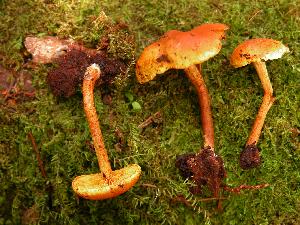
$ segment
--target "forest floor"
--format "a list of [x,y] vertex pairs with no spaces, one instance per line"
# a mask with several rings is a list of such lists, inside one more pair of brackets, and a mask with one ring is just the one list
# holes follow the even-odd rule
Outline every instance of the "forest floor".
[[[95,0],[66,1],[58,0],[0,0],[0,181],[0,224],[201,224],[300,224],[300,147],[299,143],[300,123],[299,105],[300,93],[300,2],[296,0],[227,1],[211,0],[174,0],[168,1],[130,0],[126,1],[108,0],[99,1]],[[80,87],[69,98],[55,97],[47,83],[47,73],[57,66],[53,64],[33,64],[23,42],[28,36],[42,37],[49,36],[72,39],[90,48],[105,48],[109,56],[122,60],[126,65],[125,78],[116,83],[95,89],[95,102],[106,146],[113,168],[118,169],[132,163],[140,164],[142,171],[140,179],[132,189],[117,198],[100,201],[85,200],[76,196],[70,183],[78,175],[96,173],[99,169],[83,107]],[[192,181],[184,181],[175,165],[176,157],[181,154],[198,151],[204,146],[196,91],[182,70],[171,70],[148,83],[142,85],[137,82],[135,75],[135,63],[144,48],[161,37],[166,31],[174,29],[186,31],[204,23],[224,23],[230,27],[220,53],[202,65],[203,75],[211,97],[215,134],[215,153],[222,157],[227,174],[223,184],[230,186],[270,184],[265,188],[254,190],[242,190],[238,193],[221,191],[221,200],[211,198],[212,194],[206,189],[200,194],[191,194]],[[268,113],[258,145],[261,151],[262,163],[257,169],[242,170],[239,165],[239,155],[245,144],[263,96],[263,89],[253,65],[235,69],[230,66],[229,59],[234,48],[244,40],[257,37],[271,38],[282,41],[291,51],[280,59],[266,62],[276,101]],[[222,209],[217,208],[218,201],[222,201]],[[40,162],[35,151],[40,153]]]

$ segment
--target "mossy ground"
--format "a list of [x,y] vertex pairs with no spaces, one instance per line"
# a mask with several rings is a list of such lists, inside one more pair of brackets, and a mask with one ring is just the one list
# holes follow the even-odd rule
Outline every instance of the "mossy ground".
[[[98,172],[96,157],[89,144],[91,138],[82,107],[82,98],[80,90],[70,99],[57,99],[51,93],[46,83],[46,76],[51,66],[45,65],[32,69],[26,69],[32,74],[36,95],[34,99],[11,105],[1,100],[0,121],[0,177],[1,181],[0,196],[0,224],[213,224],[300,224],[300,199],[299,99],[300,47],[300,2],[296,0],[227,1],[210,0],[204,1],[193,0],[151,1],[147,0],[109,1],[13,0],[0,0],[0,50],[1,66],[16,71],[24,71],[25,56],[23,42],[26,35],[70,37],[82,42],[88,47],[95,47],[104,35],[109,38],[109,54],[126,59],[129,66],[127,82],[111,88],[112,104],[106,106],[101,99],[102,88],[95,91],[96,104],[107,149],[114,168],[120,168],[130,163],[138,163],[143,171],[140,181],[133,189],[118,198],[102,201],[89,201],[77,198],[71,188],[72,179],[78,175]],[[203,65],[203,73],[212,98],[217,153],[223,157],[228,175],[225,182],[230,185],[269,183],[271,187],[253,191],[242,191],[240,195],[224,193],[223,212],[218,212],[214,201],[202,201],[209,195],[193,196],[189,193],[189,185],[180,176],[174,165],[177,154],[197,152],[203,144],[196,93],[182,71],[170,71],[145,85],[140,85],[135,81],[134,66],[134,55],[138,56],[143,48],[170,29],[188,30],[204,22],[220,22],[231,26],[221,53]],[[259,144],[263,160],[262,165],[256,169],[244,171],[239,168],[238,157],[245,142],[263,95],[261,84],[252,66],[236,69],[229,66],[228,57],[236,45],[244,40],[253,37],[267,37],[279,40],[288,45],[291,51],[281,59],[267,63],[277,100],[268,114]],[[32,145],[27,136],[30,131],[34,137],[46,168],[47,179],[42,177]],[[159,110],[162,116],[162,122],[141,130],[137,126]],[[111,28],[117,21],[127,23],[129,31],[115,30]],[[134,110],[127,94],[142,106],[142,110]],[[132,49],[131,34],[135,37],[136,49]],[[115,149],[121,135],[125,141]],[[188,202],[182,200],[182,195]]]

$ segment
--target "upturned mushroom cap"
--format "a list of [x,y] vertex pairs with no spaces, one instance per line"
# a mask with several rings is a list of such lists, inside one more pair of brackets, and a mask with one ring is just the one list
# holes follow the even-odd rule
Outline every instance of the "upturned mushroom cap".
[[136,164],[133,164],[118,170],[112,171],[111,183],[107,178],[104,177],[103,173],[92,174],[86,175],[82,175],[75,178],[72,183],[73,190],[77,193],[76,194],[86,199],[93,200],[101,200],[115,197],[124,193],[130,189],[138,180],[141,174],[141,170],[140,166]]
[[279,41],[271,39],[263,38],[256,38],[258,39],[253,39],[247,40],[242,43],[235,48],[231,56],[230,62],[232,66],[236,68],[244,66],[253,62],[265,61],[270,60],[281,58],[283,54],[289,52],[289,48],[284,45]]
[[228,26],[221,24],[204,24],[199,26],[188,32],[183,32],[175,30],[172,30],[166,33],[157,41],[145,48],[137,62],[136,67],[136,75],[139,82],[144,83],[153,79],[157,74],[161,74],[170,69],[184,69],[192,65],[199,64],[218,54],[222,46],[221,40],[225,38],[225,32],[228,28]]

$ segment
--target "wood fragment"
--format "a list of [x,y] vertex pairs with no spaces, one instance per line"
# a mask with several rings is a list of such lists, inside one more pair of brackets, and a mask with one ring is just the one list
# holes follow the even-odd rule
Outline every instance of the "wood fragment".
[[29,140],[30,140],[37,158],[39,168],[43,177],[46,178],[47,178],[47,175],[44,167],[43,162],[41,159],[39,151],[37,145],[35,141],[35,139],[31,132],[29,132],[28,135]]
[[174,199],[173,197],[171,201],[174,203],[175,203],[179,202],[184,204],[186,206],[190,207],[193,205],[182,195],[177,195],[179,196],[175,196]]
[[154,114],[150,116],[139,125],[138,126],[139,129],[143,129],[160,119],[161,119],[162,116],[160,111],[159,111]]
[[224,186],[224,190],[234,193],[235,193],[239,194],[241,190],[248,189],[253,189],[255,190],[265,188],[271,185],[267,184],[263,184],[255,185],[243,185],[245,184],[241,185],[237,187],[232,188],[228,186]]
[[140,185],[143,187],[149,188],[147,187],[152,188],[158,188],[156,185],[147,183],[144,183]]
[[262,10],[256,10],[249,20],[249,22],[253,20],[258,14],[262,12]]
[[[183,195],[179,195],[172,198],[172,202],[180,202],[187,206],[192,206],[192,203],[186,199]],[[197,199],[197,202],[205,202],[216,201],[221,202],[221,200],[225,200],[228,198],[222,197],[208,197],[210,198],[205,198]],[[218,203],[218,210],[220,206],[219,205]]]

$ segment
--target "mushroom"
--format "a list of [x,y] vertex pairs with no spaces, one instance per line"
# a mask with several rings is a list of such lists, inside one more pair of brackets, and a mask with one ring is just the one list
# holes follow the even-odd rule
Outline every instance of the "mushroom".
[[263,99],[254,123],[250,134],[247,141],[244,149],[240,155],[240,164],[241,168],[246,169],[257,167],[261,163],[259,150],[257,144],[267,113],[271,107],[275,100],[275,98],[273,95],[273,90],[268,74],[266,67],[265,61],[270,60],[281,58],[283,54],[289,52],[289,49],[279,41],[263,38],[253,39],[247,40],[236,47],[233,52],[231,56],[230,62],[232,66],[236,68],[244,66],[251,63],[253,64],[261,81],[263,87],[264,93]]
[[[186,75],[190,80],[196,89],[201,113],[201,120],[204,137],[204,150],[197,154],[188,154],[178,158],[176,165],[182,165],[180,169],[183,173],[188,174],[188,177],[198,178],[198,185],[208,184],[215,194],[218,192],[220,182],[215,182],[216,180],[225,176],[225,171],[223,166],[223,162],[214,152],[214,132],[213,121],[210,103],[210,97],[203,78],[201,74],[201,64],[217,54],[221,51],[222,44],[221,40],[225,38],[225,32],[229,27],[223,24],[204,24],[195,28],[190,31],[184,32],[172,30],[164,34],[158,41],[153,43],[144,49],[139,58],[136,65],[136,76],[138,81],[143,84],[155,78],[156,74],[161,74],[170,69],[183,69]],[[199,171],[200,166],[204,169]]]
[[132,164],[118,170],[113,171],[110,164],[106,149],[105,148],[99,122],[94,104],[93,91],[95,83],[100,77],[101,75],[100,67],[96,64],[91,64],[87,69],[83,79],[83,85],[82,89],[83,93],[84,110],[87,118],[99,165],[101,172],[96,174],[82,175],[75,178],[72,183],[72,186],[75,193],[84,198],[92,200],[99,200],[116,197],[130,189],[139,179],[141,172],[140,166],[136,164]]

